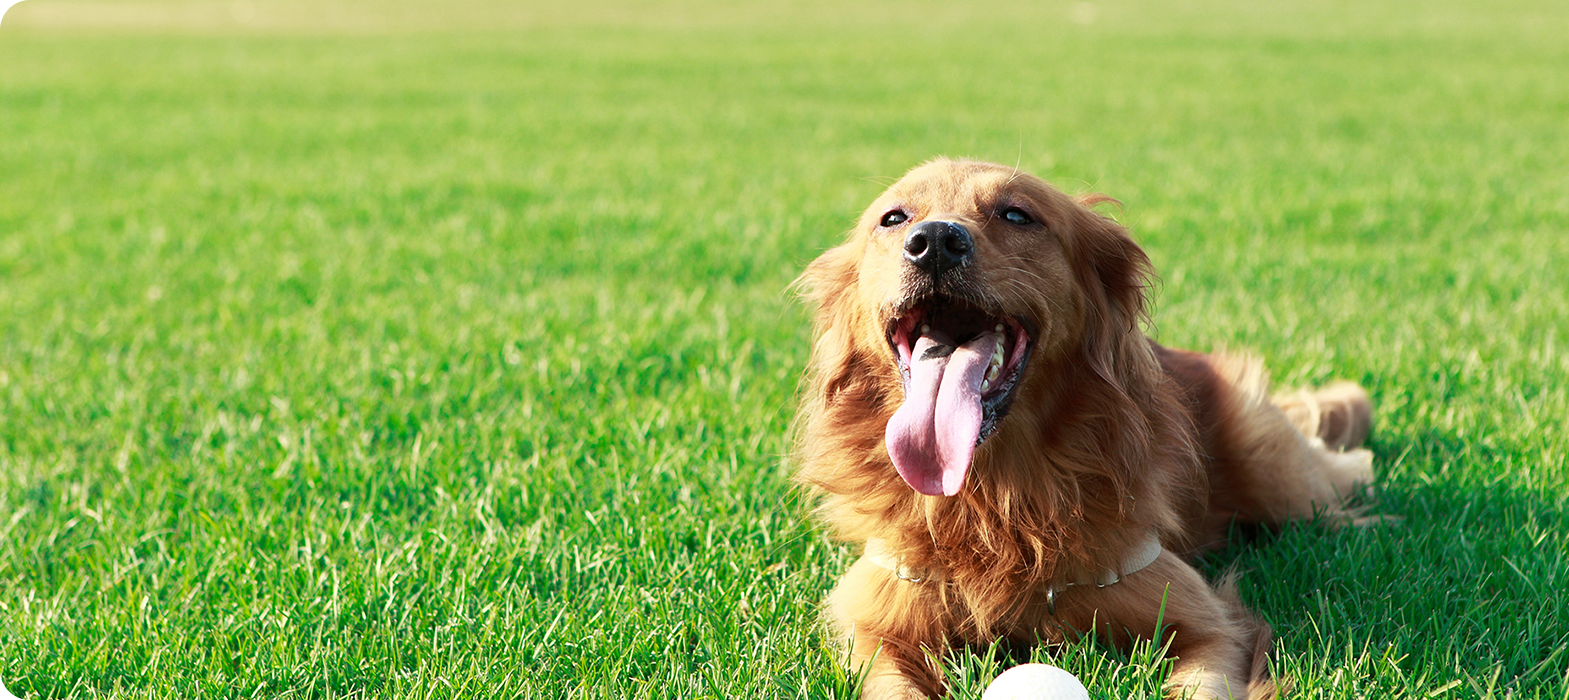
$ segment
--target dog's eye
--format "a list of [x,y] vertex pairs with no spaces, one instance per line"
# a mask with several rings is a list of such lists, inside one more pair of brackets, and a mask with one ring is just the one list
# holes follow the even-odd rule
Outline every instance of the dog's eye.
[[1026,212],[1016,207],[1010,207],[1002,212],[1002,217],[1011,223],[1017,225],[1027,225],[1033,223],[1034,219]]
[[897,226],[904,223],[908,220],[908,215],[904,212],[900,210],[891,210],[883,215],[880,221],[880,225],[885,228]]

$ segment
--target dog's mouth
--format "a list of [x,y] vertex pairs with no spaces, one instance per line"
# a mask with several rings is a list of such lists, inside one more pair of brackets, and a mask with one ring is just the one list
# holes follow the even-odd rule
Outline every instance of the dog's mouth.
[[976,448],[995,431],[1011,405],[1031,353],[1033,339],[1025,320],[991,312],[959,300],[936,298],[904,310],[889,324],[888,339],[903,380],[905,400],[886,426],[885,442],[898,474],[915,490],[926,495],[956,495],[962,487]]

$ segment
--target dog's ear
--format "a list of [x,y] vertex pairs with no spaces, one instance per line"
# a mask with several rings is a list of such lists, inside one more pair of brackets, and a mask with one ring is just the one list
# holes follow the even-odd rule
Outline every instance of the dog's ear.
[[857,256],[850,243],[846,243],[825,252],[808,265],[801,275],[792,283],[792,288],[804,299],[813,304],[819,326],[832,320],[824,314],[831,314],[844,303],[846,295],[850,294],[855,285],[857,273]]
[[793,285],[799,294],[814,307],[814,341],[808,376],[813,393],[822,401],[830,404],[857,384],[869,384],[868,374],[859,367],[860,355],[857,351],[855,331],[862,322],[862,313],[855,296],[861,250],[853,240],[825,252],[810,264]]
[[1101,195],[1090,195],[1080,199],[1075,212],[1075,268],[1088,298],[1084,347],[1093,371],[1127,389],[1127,373],[1145,370],[1153,360],[1142,332],[1142,325],[1147,319],[1147,293],[1153,277],[1153,269],[1147,256],[1122,225],[1087,208],[1103,202],[1115,201]]

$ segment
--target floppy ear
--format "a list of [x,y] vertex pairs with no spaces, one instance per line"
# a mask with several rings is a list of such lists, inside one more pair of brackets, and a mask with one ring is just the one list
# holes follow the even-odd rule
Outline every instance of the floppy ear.
[[829,404],[855,385],[868,383],[868,372],[860,371],[854,331],[861,325],[863,312],[855,302],[860,252],[856,242],[852,241],[828,250],[811,263],[793,285],[814,308],[814,340],[808,380],[811,392],[818,401]]
[[1155,360],[1140,326],[1147,319],[1147,290],[1151,285],[1154,270],[1147,256],[1121,225],[1086,208],[1102,202],[1115,201],[1101,195],[1090,195],[1080,199],[1074,215],[1076,231],[1076,258],[1074,266],[1080,276],[1080,282],[1088,297],[1086,328],[1083,347],[1093,371],[1125,391],[1134,388],[1129,384],[1153,369]]
[[813,261],[793,283],[792,287],[806,300],[814,305],[817,331],[820,335],[823,325],[833,325],[831,316],[839,311],[844,299],[854,287],[857,273],[855,251],[851,250],[852,243],[846,243],[826,251]]

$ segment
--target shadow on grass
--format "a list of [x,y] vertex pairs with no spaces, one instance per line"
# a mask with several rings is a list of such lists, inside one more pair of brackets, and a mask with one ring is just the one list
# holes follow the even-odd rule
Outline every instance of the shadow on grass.
[[1398,518],[1374,525],[1333,530],[1320,523],[1297,523],[1275,531],[1239,526],[1231,546],[1206,558],[1202,566],[1213,577],[1233,567],[1240,571],[1243,599],[1274,626],[1281,657],[1324,667],[1373,674],[1377,664],[1354,664],[1357,657],[1381,659],[1388,672],[1426,681],[1421,690],[1435,690],[1456,681],[1478,695],[1561,696],[1569,687],[1569,597],[1561,593],[1569,581],[1569,517],[1565,511],[1566,495],[1521,485],[1506,466],[1521,461],[1523,452],[1478,445],[1451,435],[1424,434],[1409,440],[1373,445],[1380,464],[1397,466],[1380,487],[1369,513]]

